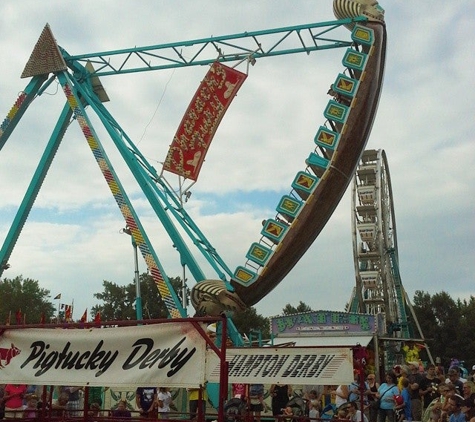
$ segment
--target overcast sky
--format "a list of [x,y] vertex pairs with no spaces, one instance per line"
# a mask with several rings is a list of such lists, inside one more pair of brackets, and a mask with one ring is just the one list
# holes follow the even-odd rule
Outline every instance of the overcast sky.
[[[402,281],[411,299],[417,289],[434,294],[445,290],[455,299],[469,298],[474,292],[475,256],[475,138],[474,98],[475,86],[475,2],[468,0],[451,1],[381,1],[386,13],[388,44],[385,80],[379,109],[367,148],[386,150],[392,180]],[[305,168],[304,160],[312,149],[316,129],[324,122],[323,111],[329,99],[326,92],[342,68],[343,49],[262,59],[256,63],[220,125],[186,209],[231,269],[243,264],[251,242],[258,241],[262,219],[274,217],[278,199],[289,191],[295,173]],[[83,54],[333,20],[332,1],[166,1],[84,0],[80,3],[62,0],[24,1],[9,0],[0,2],[0,120],[4,118],[29,80],[19,78],[45,24],[49,23],[58,44],[72,54]],[[119,231],[125,225],[113,198],[75,121],[69,128],[9,261],[12,267],[2,275],[8,279],[20,275],[38,280],[41,287],[51,290],[51,298],[62,292],[62,303],[74,303],[74,318],[98,303],[92,294],[101,292],[103,279],[123,285],[133,282],[134,264],[130,238]],[[144,155],[160,171],[168,147],[186,109],[208,68],[198,67],[101,78],[111,100],[106,106]],[[296,306],[302,300],[314,309],[342,311],[350,297],[355,281],[351,226],[350,188],[320,236],[289,275],[255,307],[264,316],[279,314],[287,303]],[[35,100],[0,153],[0,240],[2,244],[64,103],[64,95],[55,83],[40,97]],[[145,225],[160,259],[169,277],[182,276],[179,255],[105,136],[103,141],[115,167]],[[140,273],[147,270],[140,258]]]

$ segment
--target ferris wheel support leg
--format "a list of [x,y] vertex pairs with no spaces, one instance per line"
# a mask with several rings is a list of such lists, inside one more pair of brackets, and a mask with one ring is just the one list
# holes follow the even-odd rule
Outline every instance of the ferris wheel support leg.
[[[421,337],[421,339],[425,339],[420,325],[416,315],[413,307],[405,290],[404,291],[404,296],[408,307],[411,313],[413,320],[415,323],[419,333]],[[430,363],[434,364],[434,361],[429,348],[426,342],[424,340],[424,345],[428,356],[430,361]]]

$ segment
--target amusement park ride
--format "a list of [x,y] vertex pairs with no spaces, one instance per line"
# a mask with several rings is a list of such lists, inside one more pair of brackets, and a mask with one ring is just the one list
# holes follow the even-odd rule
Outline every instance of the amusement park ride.
[[[353,234],[356,275],[356,284],[349,311],[385,315],[384,332],[390,337],[395,326],[400,327],[403,339],[415,336],[409,327],[406,308],[408,303],[399,277],[395,225],[389,175],[385,153],[368,151],[363,154],[374,120],[382,87],[386,49],[386,33],[383,8],[369,0],[334,0],[335,21],[206,38],[166,44],[78,55],[71,55],[57,44],[49,25],[45,27],[21,76],[31,79],[0,126],[0,151],[29,107],[54,81],[58,81],[65,95],[66,102],[0,251],[0,276],[8,264],[9,258],[69,124],[76,119],[124,218],[126,226],[146,263],[171,318],[186,317],[186,308],[174,291],[163,267],[89,117],[89,113],[95,113],[142,190],[178,252],[180,261],[196,282],[191,295],[192,303],[198,314],[209,315],[238,312],[257,303],[277,286],[312,244],[332,214],[357,170],[353,192]],[[309,144],[309,155],[302,158],[303,166],[290,183],[290,192],[277,202],[275,215],[265,218],[262,229],[246,254],[242,264],[232,271],[186,212],[184,200],[195,182],[216,128],[247,75],[223,64],[248,65],[272,56],[306,53],[342,48],[342,70],[331,83],[331,98],[323,113],[322,124]],[[151,165],[104,105],[109,99],[100,79],[117,75],[210,65],[210,69],[199,88],[182,121],[160,173]],[[205,274],[191,250],[189,243],[203,256],[216,274],[210,278]],[[236,345],[241,343],[240,337],[231,322],[230,333]],[[351,39],[340,39],[342,26],[351,31]]]

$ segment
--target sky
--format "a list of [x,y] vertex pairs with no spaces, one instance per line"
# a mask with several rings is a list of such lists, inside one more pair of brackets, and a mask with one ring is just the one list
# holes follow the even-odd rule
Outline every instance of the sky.
[[[444,291],[454,298],[467,299],[474,294],[475,254],[475,123],[473,95],[475,91],[475,3],[469,0],[453,2],[437,0],[416,2],[382,1],[389,36],[384,85],[379,107],[367,149],[385,150],[388,159],[397,227],[399,267],[403,284],[411,300],[418,289],[433,294]],[[295,173],[305,168],[304,160],[312,149],[316,129],[324,122],[323,111],[329,99],[327,91],[342,68],[343,49],[259,59],[222,120],[185,209],[231,269],[243,264],[250,243],[258,241],[262,219],[275,217],[275,207],[281,196],[288,193]],[[50,25],[58,44],[71,54],[82,54],[181,41],[334,20],[331,0],[309,1],[168,1],[83,0],[81,4],[60,0],[44,2],[7,0],[0,2],[0,120],[4,118],[29,80],[19,78],[46,23]],[[3,278],[32,278],[51,293],[51,299],[61,292],[61,303],[74,303],[74,318],[99,303],[92,295],[102,292],[103,279],[125,286],[134,280],[134,255],[129,236],[121,233],[124,221],[76,122],[69,127],[9,261],[11,268],[4,272]],[[103,77],[101,81],[112,101],[104,104],[144,155],[159,172],[169,146],[184,113],[207,69],[200,67]],[[287,304],[297,306],[301,300],[315,310],[343,311],[355,284],[351,226],[351,193],[349,188],[323,231],[287,277],[255,307],[262,316],[279,315]],[[29,108],[0,153],[0,240],[2,244],[65,101],[62,91],[54,82]],[[165,270],[169,277],[183,276],[177,251],[106,136],[101,139],[142,221]],[[147,271],[144,261],[139,258],[139,273]],[[208,278],[218,278],[211,271]]]

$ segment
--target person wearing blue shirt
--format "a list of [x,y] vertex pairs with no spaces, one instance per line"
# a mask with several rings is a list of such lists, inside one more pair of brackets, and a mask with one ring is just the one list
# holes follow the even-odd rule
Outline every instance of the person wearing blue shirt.
[[394,397],[399,394],[399,390],[397,386],[397,380],[396,375],[392,372],[388,372],[385,377],[386,382],[380,385],[378,392],[379,397],[380,401],[380,406],[378,414],[378,422],[385,422],[386,418],[391,422],[395,422],[395,402]]
[[465,414],[461,411],[461,406],[464,398],[457,394],[453,396],[448,398],[448,408],[450,416],[449,417],[449,422],[465,422],[466,420]]

